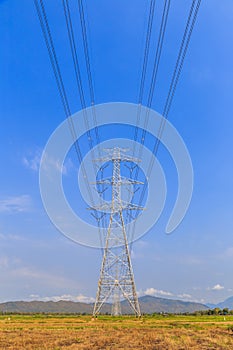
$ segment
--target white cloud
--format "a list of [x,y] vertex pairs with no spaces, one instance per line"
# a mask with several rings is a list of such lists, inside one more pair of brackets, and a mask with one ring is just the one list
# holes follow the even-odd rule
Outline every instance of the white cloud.
[[137,293],[139,298],[140,297],[145,295],[161,297],[167,298],[168,297],[172,297],[172,299],[177,298],[178,298],[191,301],[200,302],[200,300],[194,300],[191,294],[185,293],[175,294],[169,291],[159,290],[152,287],[151,288],[147,288],[147,289],[142,291],[142,290]]
[[83,294],[79,294],[79,295],[75,297],[75,301],[89,303],[95,302],[95,298],[82,295]]
[[29,195],[22,195],[18,196],[14,196],[2,198],[0,198],[0,212],[3,213],[15,213],[26,212],[30,211],[31,207],[31,199]]
[[31,294],[29,297],[30,300],[36,300],[41,297],[37,294]]
[[158,290],[154,288],[148,288],[142,293],[145,295],[156,296],[160,295],[158,296],[174,296],[174,294],[168,291]]
[[54,170],[62,174],[63,175],[68,175],[68,173],[74,166],[70,158],[65,161],[64,163],[59,159],[52,158],[52,157],[46,154],[44,154],[43,158],[42,167],[43,169],[46,173],[48,177],[51,177],[53,173]]
[[[43,163],[44,169],[45,170],[49,171],[49,168],[51,171],[51,167],[56,170],[60,172],[64,175],[67,175],[70,169],[72,169],[74,165],[73,164],[70,158],[66,159],[63,165],[60,159],[51,158],[53,157],[46,155],[44,155],[45,162]],[[42,150],[38,148],[35,152],[31,152],[27,155],[23,157],[22,162],[23,164],[26,168],[31,170],[37,172],[39,171],[42,154],[43,150]]]
[[189,294],[183,293],[182,294],[178,294],[177,297],[184,299],[190,299],[193,297]]
[[29,296],[30,301],[31,300],[48,301],[52,301],[56,302],[61,300],[68,301],[78,302],[87,303],[92,303],[96,300],[92,297],[89,297],[82,294],[80,294],[76,296],[68,294],[64,294],[59,296],[52,296],[40,297],[39,295],[35,295],[33,294]]
[[3,256],[0,256],[0,269],[3,270],[7,271],[7,273],[16,267],[18,267],[20,265],[21,261],[16,257],[10,257],[5,255],[1,255]]
[[18,235],[12,234],[1,234],[0,232],[0,240],[7,241],[23,241],[26,239],[23,237]]
[[211,288],[211,290],[216,291],[218,291],[224,289],[224,286],[219,285],[221,284],[217,284]]
[[33,171],[38,171],[39,169],[40,163],[42,152],[41,150],[37,149],[34,154],[30,153],[29,155],[23,157],[22,161],[25,167]]

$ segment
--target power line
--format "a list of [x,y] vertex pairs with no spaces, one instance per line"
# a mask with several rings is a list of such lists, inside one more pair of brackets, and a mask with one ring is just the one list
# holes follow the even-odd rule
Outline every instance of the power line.
[[[184,61],[190,41],[193,30],[197,17],[201,1],[202,0],[198,0],[194,11],[195,0],[194,0],[192,4],[188,19],[185,30],[182,40],[179,52],[174,71],[172,79],[169,90],[168,97],[167,97],[163,112],[164,119],[160,126],[157,139],[153,149],[153,154],[156,155],[160,144],[160,139],[162,135],[171,106],[175,93],[180,75],[183,67]],[[149,174],[150,174],[153,167],[152,158],[151,159],[150,165],[148,170]]]
[[[156,1],[155,0],[151,0],[150,3],[148,19],[147,25],[146,36],[145,45],[144,49],[142,69],[139,88],[138,99],[138,105],[136,115],[136,125],[134,133],[133,153],[133,157],[135,155],[136,143],[138,138],[138,134],[141,115],[141,107],[142,105],[144,92],[146,75],[148,64],[149,53],[150,49],[151,37],[153,25],[155,9],[155,5]],[[130,218],[132,218],[132,215],[130,210],[126,212],[126,223],[129,223]],[[130,176],[132,179],[133,172],[133,168],[131,168],[130,171]],[[130,192],[129,190],[128,199],[128,203],[130,199]],[[130,237],[130,230],[129,228],[128,236]],[[132,247],[130,243],[130,251]]]
[[[83,86],[78,57],[73,26],[72,20],[69,3],[69,0],[63,0],[63,9],[66,22],[67,31],[69,40],[70,46],[73,62],[80,100],[87,132],[89,147],[91,152],[92,164],[95,171],[94,160],[95,157],[93,147],[93,141],[90,130],[90,126],[86,109],[86,104]],[[81,2],[80,18],[82,29],[82,37],[84,45],[85,51],[84,49],[86,63],[90,94],[92,103],[92,112],[96,139],[98,151],[99,153],[99,143],[100,141],[98,131],[96,113],[94,105],[94,91],[91,73],[90,60],[88,52],[87,36],[86,32],[85,19],[83,8]],[[102,246],[102,236],[101,229],[104,231],[103,225],[100,225],[100,222],[105,220],[105,215],[103,216],[98,217],[96,211],[94,215],[96,219],[98,227],[101,246]]]
[[[90,129],[90,126],[86,109],[86,104],[79,62],[75,40],[72,18],[70,9],[69,0],[63,0],[63,10],[65,18],[68,36],[71,52],[74,68],[77,85],[85,124],[87,131],[88,140],[89,146],[91,152],[92,164],[95,171],[94,159],[95,157],[94,153],[93,146],[94,145]],[[87,34],[86,30],[85,17],[83,8],[82,1],[79,1],[79,7],[80,19],[82,30],[82,38],[83,42],[87,73],[89,86],[89,90],[91,99],[92,111],[97,147],[100,156],[99,147],[100,140],[98,131],[96,114],[94,96],[94,90],[91,69],[88,47]],[[96,219],[98,227],[101,246],[102,246],[102,236],[104,233],[104,227],[108,225],[106,225],[106,220],[105,215],[101,215],[99,220],[96,211],[93,217],[97,218]],[[101,203],[104,199],[101,196]],[[99,224],[103,221],[103,225]],[[101,234],[101,230],[103,231]]]
[[[68,35],[72,56],[74,66],[75,70],[75,74],[78,87],[81,105],[82,109],[85,110],[87,106],[86,104],[80,68],[77,51],[75,41],[72,19],[70,11],[69,0],[63,0],[63,7]],[[93,115],[95,131],[98,146],[99,142],[99,136],[98,131],[96,114],[94,106],[95,102],[93,81],[92,77],[90,61],[88,46],[86,26],[85,22],[85,18],[82,1],[81,0],[78,2],[79,6],[80,19],[82,31],[82,36],[84,48],[85,59],[88,79],[90,96],[91,98],[91,104],[93,107],[94,111]],[[88,131],[88,136],[91,140],[91,136],[89,132],[89,126],[87,116],[84,110],[85,116],[86,124]],[[91,148],[94,146],[92,145],[89,147]]]
[[[42,31],[43,36],[45,41],[49,56],[53,71],[56,81],[59,93],[63,106],[66,117],[70,117],[71,113],[67,99],[66,92],[64,86],[63,79],[62,79],[60,70],[53,42],[47,18],[45,11],[44,5],[42,0],[38,0],[34,0],[34,2],[39,20]],[[39,6],[39,1],[40,1],[40,5]],[[41,8],[40,10],[40,6],[41,4]]]
[[68,35],[69,41],[72,57],[74,68],[76,80],[77,83],[79,96],[81,104],[81,107],[83,111],[85,125],[87,130],[88,140],[90,150],[92,150],[93,146],[93,142],[90,131],[90,128],[87,115],[86,108],[86,104],[85,100],[83,87],[82,80],[79,63],[76,46],[74,37],[74,33],[72,21],[70,13],[69,2],[68,0],[63,0],[63,9],[66,22],[67,31]]
[[[76,135],[75,127],[71,118],[71,112],[60,68],[57,57],[49,24],[44,5],[43,0],[34,0],[35,6],[46,45],[58,90],[64,110],[74,142],[75,149],[78,156],[79,161],[82,166],[82,171],[91,201],[93,202],[92,192],[88,183],[86,170],[82,162],[82,155]],[[157,154],[160,141],[176,90],[191,37],[201,2],[201,0],[193,0],[191,6],[189,14],[172,77],[163,111],[164,119],[160,125],[157,138],[153,148],[153,154],[150,160],[147,172],[147,178],[150,177],[154,162],[154,157]],[[142,153],[143,146],[145,142],[146,130],[149,119],[149,110],[152,104],[157,78],[166,29],[170,6],[170,0],[165,0],[161,21],[152,74],[147,105],[148,109],[146,113],[139,152],[139,158]],[[93,146],[93,142],[90,131],[88,119],[86,112],[86,103],[78,57],[72,21],[69,4],[69,0],[63,0],[63,7],[68,35],[78,88],[80,100],[84,115],[84,119],[87,129],[89,146],[92,152]],[[151,0],[148,19],[147,30],[139,92],[138,98],[137,121],[134,136],[135,144],[137,140],[141,114],[141,107],[143,100],[150,48],[155,8],[155,0]],[[96,116],[94,87],[91,69],[90,59],[88,47],[87,32],[85,16],[82,0],[78,0],[78,4],[82,35],[83,44],[87,74],[89,90],[91,102],[95,134],[97,142],[97,147],[99,144],[99,136]],[[147,181],[142,190],[139,202],[139,206],[141,205],[147,188]],[[135,179],[137,179],[139,170],[137,167],[135,174]],[[134,147],[133,153],[136,153]]]
[[[85,61],[88,79],[89,90],[91,102],[92,109],[92,113],[94,125],[94,129],[97,142],[97,150],[100,158],[101,154],[99,146],[100,142],[100,138],[97,123],[97,118],[95,104],[95,96],[93,80],[90,61],[90,57],[88,45],[87,28],[84,9],[83,2],[82,0],[78,0],[78,4],[79,14],[81,26],[82,38],[84,51]],[[102,222],[101,226],[103,231],[103,235],[105,235],[107,231],[107,223],[106,214],[105,214],[101,216],[101,220],[100,221]],[[101,194],[102,192],[101,200],[102,204],[104,203],[106,199],[104,186],[103,184]],[[103,176],[103,172],[101,168],[101,176]],[[99,226],[99,221],[98,224]]]
[[78,87],[80,100],[82,109],[86,108],[86,104],[84,94],[80,69],[76,46],[74,38],[74,33],[72,21],[70,13],[69,2],[68,0],[62,0],[63,4],[63,9],[66,22],[67,31],[70,45],[73,62],[75,73],[76,80]]
[[[162,15],[158,37],[158,39],[154,58],[152,74],[150,85],[149,94],[147,101],[147,105],[148,109],[147,109],[143,128],[141,140],[138,152],[138,158],[142,157],[143,146],[145,142],[146,132],[147,125],[148,125],[150,109],[152,102],[154,94],[155,87],[160,61],[164,40],[167,24],[168,17],[170,8],[170,0],[165,0],[164,3]],[[144,60],[147,64],[148,58],[146,55],[149,51],[148,44],[148,37],[151,38],[151,34],[152,24],[150,23],[151,19],[153,22],[153,17],[150,13],[148,21],[148,29],[146,41],[145,50]],[[140,122],[141,110],[141,106],[142,98],[139,103],[139,107],[137,111],[137,122],[136,129],[134,137],[134,141],[137,142],[138,132],[138,126]],[[144,64],[143,69],[142,76],[144,80],[141,80],[140,93],[143,94],[144,86],[145,76],[143,75],[144,69]],[[137,179],[139,174],[139,167],[137,167],[135,172],[134,179]],[[135,142],[134,145],[133,156],[135,152]],[[152,0],[150,10],[153,9],[152,4]],[[132,233],[132,239],[134,234]],[[135,230],[135,226],[133,230]]]
[[[158,150],[160,144],[160,140],[163,133],[168,116],[174,96],[180,76],[183,67],[184,61],[190,41],[191,37],[196,21],[201,2],[201,0],[195,1],[197,0],[193,0],[191,6],[184,33],[182,39],[178,55],[172,77],[167,97],[163,111],[163,115],[165,119],[163,119],[160,125],[157,138],[154,145],[152,154],[147,171],[147,179],[151,178],[150,177],[151,173]],[[139,206],[141,206],[143,200],[148,186],[148,180],[144,185],[140,197],[139,202]],[[132,238],[135,230],[135,221],[134,221]]]
[[151,38],[153,24],[155,8],[155,0],[151,0],[149,12],[146,40],[145,47],[143,63],[141,79],[139,93],[138,103],[141,104],[143,99],[144,88],[146,75],[147,68],[148,62],[149,53]]
[[[139,156],[137,157],[141,158],[142,156],[143,146],[145,142],[146,134],[146,130],[148,125],[149,119],[150,110],[152,103],[153,100],[155,87],[160,61],[162,51],[166,29],[170,6],[170,0],[165,0],[160,27],[158,40],[155,57],[154,58],[153,70],[151,80],[149,94],[146,107],[147,106],[148,108],[146,114],[143,128],[141,141],[139,151]],[[138,167],[136,170],[136,178],[138,177],[138,173],[139,169]]]
[[[166,119],[168,115],[171,107],[172,102],[180,75],[189,44],[193,30],[201,3],[201,0],[198,0],[194,13],[194,14],[190,28],[188,34],[187,33],[193,11],[193,8],[195,4],[195,0],[192,3],[191,10],[188,19],[184,34],[181,45],[174,72],[169,90],[168,96],[166,102],[163,112],[163,115]],[[186,44],[185,42],[186,36],[187,37]],[[179,69],[178,67],[179,64]]]
[[[138,137],[138,133],[140,120],[141,112],[141,106],[143,99],[144,90],[146,74],[148,63],[149,52],[150,46],[151,38],[153,23],[155,7],[155,0],[151,0],[150,3],[149,13],[148,20],[146,38],[143,61],[141,77],[140,84],[138,99],[138,106],[137,111],[136,126],[134,136],[134,141],[136,142]],[[135,144],[134,142],[133,151],[133,156],[135,152]]]
[[93,105],[95,102],[95,98],[93,81],[92,76],[90,61],[89,51],[88,46],[87,33],[85,16],[84,11],[83,4],[82,0],[78,0],[79,15],[80,19],[82,34],[84,50],[86,66],[88,78],[89,88],[90,92],[91,102]]
[[154,60],[153,70],[152,75],[148,100],[147,103],[147,107],[149,108],[151,107],[154,95],[155,85],[157,80],[157,76],[159,67],[162,50],[163,46],[167,23],[170,7],[170,0],[165,0],[164,5],[159,33],[158,43]]
[[[97,118],[95,104],[95,97],[93,80],[91,68],[89,51],[88,46],[87,32],[87,28],[84,10],[83,4],[82,0],[78,0],[78,5],[79,15],[81,26],[82,39],[84,52],[85,62],[88,80],[89,89],[91,104],[92,116],[93,118],[95,135],[97,142],[97,147],[98,155],[100,158],[101,154],[99,145],[100,143],[100,138],[97,123]],[[98,224],[99,230],[102,229],[102,234],[100,232],[101,239],[102,241],[102,235],[105,236],[105,234],[107,230],[107,222],[106,215],[104,212],[104,214],[100,216],[100,221],[98,221]],[[100,195],[101,203],[103,204],[106,198],[105,197],[105,192],[104,185],[102,185],[102,190]],[[101,176],[103,176],[103,172],[101,169]],[[103,255],[103,250],[102,253]]]
[[72,118],[70,118],[71,114],[71,110],[69,104],[62,76],[55,49],[51,32],[49,25],[47,16],[43,0],[34,0],[35,6],[42,32],[46,45],[55,79],[66,117],[68,119],[68,123],[74,143],[75,150],[77,154],[81,169],[85,182],[87,188],[88,194],[92,203],[93,203],[93,198],[91,190],[90,185],[87,180],[87,173],[84,165],[82,162],[82,156],[79,144],[77,138],[77,136]]

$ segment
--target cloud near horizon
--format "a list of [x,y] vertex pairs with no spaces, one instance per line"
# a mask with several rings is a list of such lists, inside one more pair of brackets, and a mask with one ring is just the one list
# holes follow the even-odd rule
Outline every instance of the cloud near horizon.
[[32,301],[44,301],[44,302],[48,301],[52,301],[57,302],[62,300],[63,301],[69,301],[85,303],[93,303],[95,300],[95,298],[86,296],[82,294],[80,294],[76,296],[68,294],[64,294],[59,296],[53,296],[47,297],[49,296],[43,297],[38,296],[40,295],[35,295],[33,294],[29,296],[29,300]]
[[152,288],[147,288],[145,291],[139,292],[139,296],[145,295],[156,296],[174,296],[174,294],[168,291],[159,290],[151,287]]
[[216,291],[223,290],[224,288],[224,286],[219,285],[221,284],[217,284],[211,288],[211,290]]

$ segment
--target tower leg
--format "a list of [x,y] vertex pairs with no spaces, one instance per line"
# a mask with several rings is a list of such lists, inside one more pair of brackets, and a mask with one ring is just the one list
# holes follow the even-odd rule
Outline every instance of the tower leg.
[[[123,217],[121,212],[117,214],[119,216],[118,227],[114,227],[113,222],[116,222],[114,216],[116,215],[111,216],[106,241],[98,285],[97,294],[93,312],[93,316],[96,316],[100,311],[104,303],[108,301],[112,302],[112,309],[111,313],[116,316],[121,315],[121,299],[126,299],[135,315],[140,317],[140,309],[135,285],[133,272],[125,229]],[[119,245],[115,247],[116,236]]]

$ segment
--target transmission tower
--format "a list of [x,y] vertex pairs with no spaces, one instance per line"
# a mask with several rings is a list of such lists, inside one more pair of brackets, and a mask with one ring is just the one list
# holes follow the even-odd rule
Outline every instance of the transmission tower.
[[101,162],[112,162],[112,177],[97,181],[96,184],[111,186],[111,202],[98,207],[91,208],[91,209],[103,211],[109,210],[109,222],[105,239],[105,245],[97,291],[96,299],[93,312],[93,316],[97,315],[106,301],[112,302],[112,315],[121,315],[121,300],[126,299],[131,307],[136,316],[140,316],[140,309],[134,280],[134,276],[131,262],[127,235],[123,212],[126,210],[142,210],[143,208],[133,204],[125,202],[122,198],[122,185],[131,186],[144,183],[121,177],[121,163],[126,162],[137,163],[138,160],[125,155],[126,149],[115,148],[106,150],[108,156],[95,160]]

